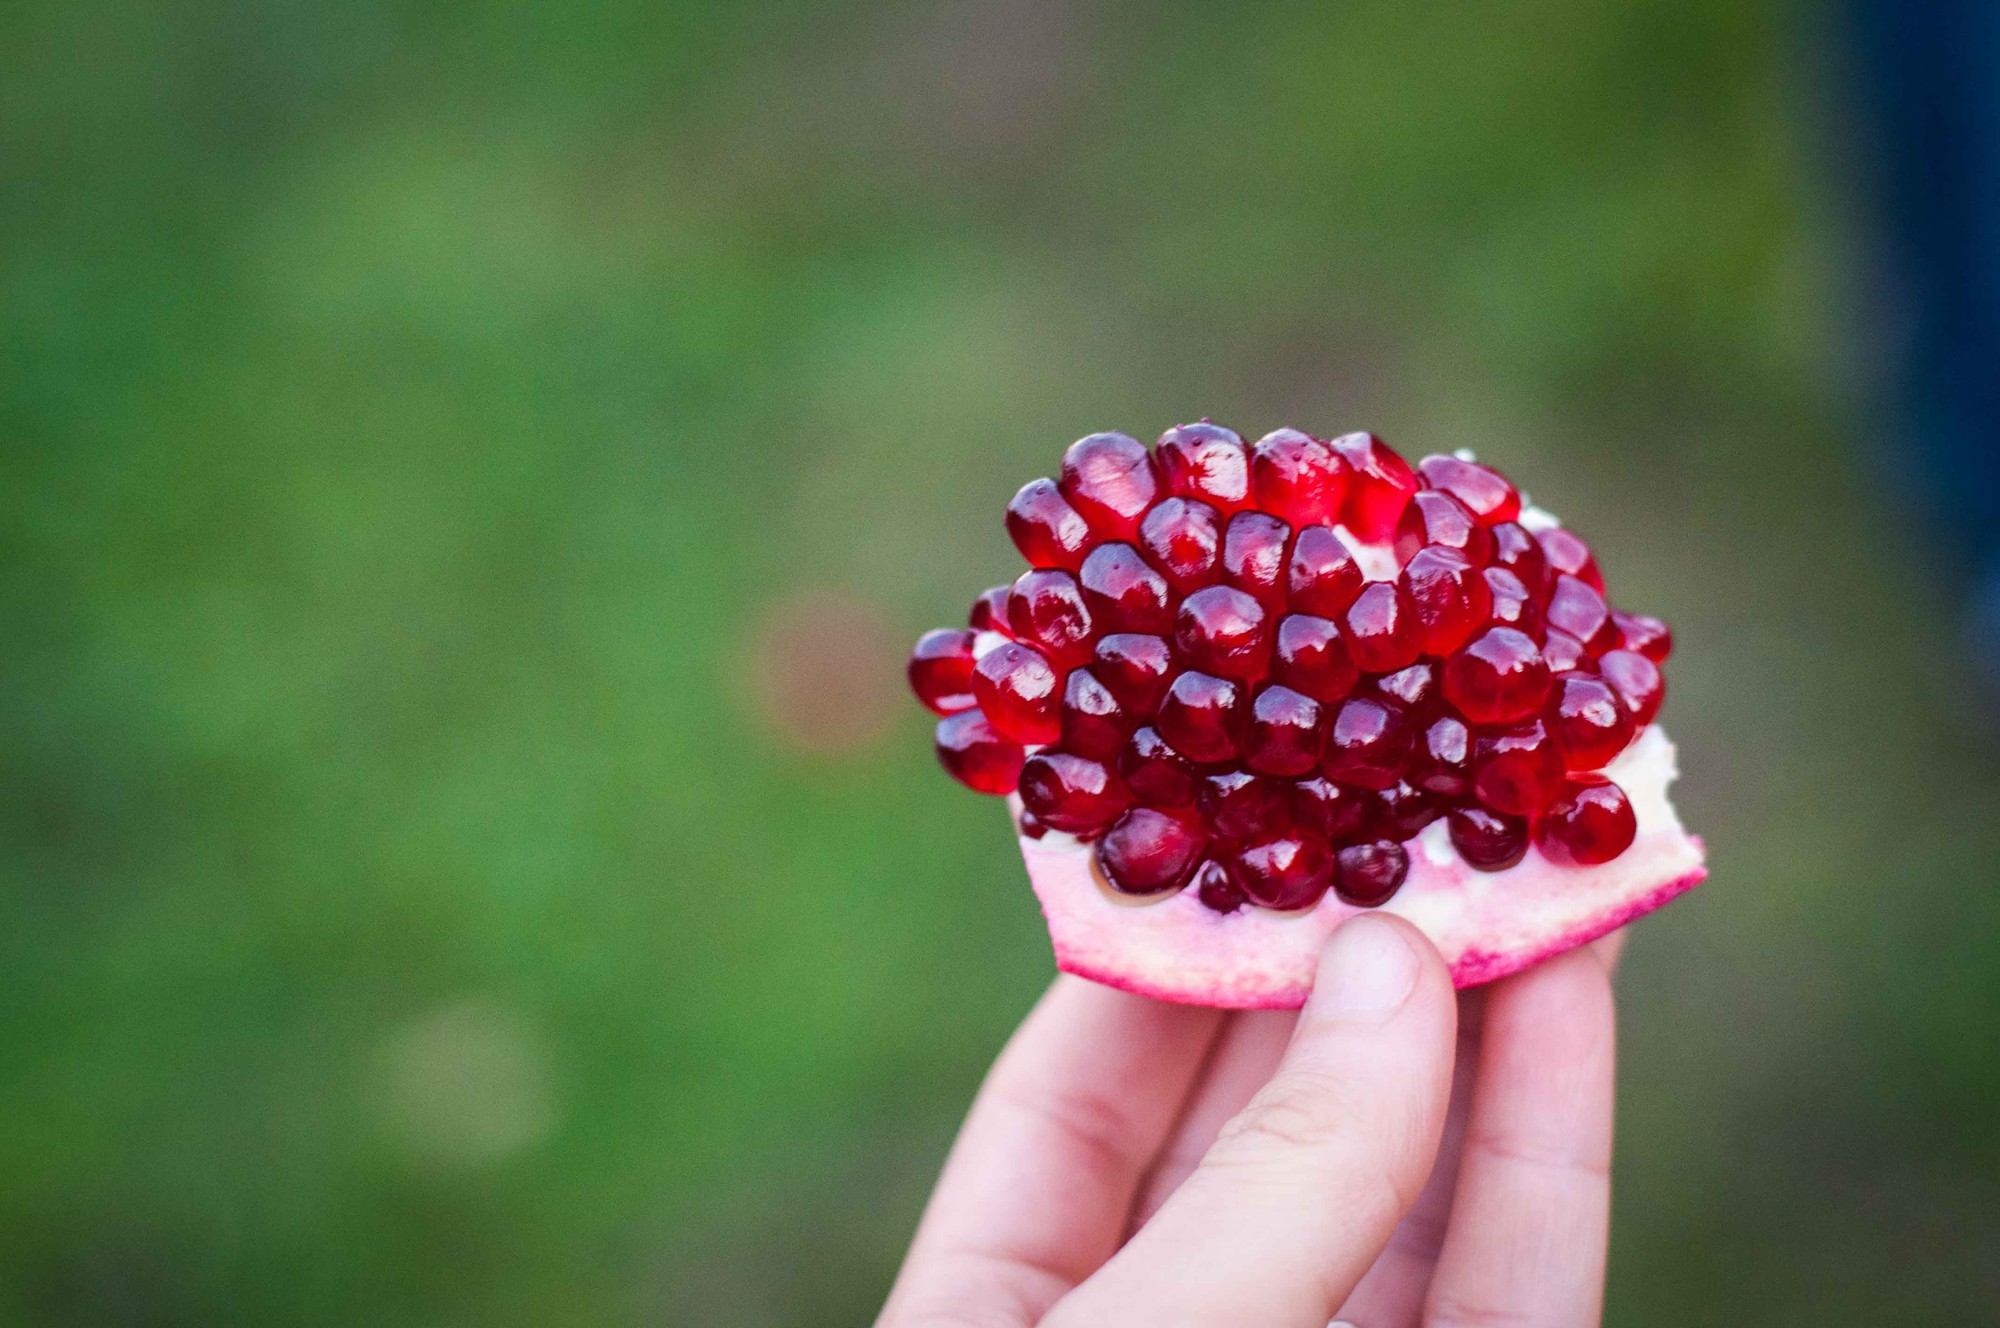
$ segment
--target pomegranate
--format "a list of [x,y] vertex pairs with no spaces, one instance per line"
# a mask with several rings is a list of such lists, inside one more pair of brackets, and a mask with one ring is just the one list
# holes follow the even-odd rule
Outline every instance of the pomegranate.
[[1658,617],[1613,607],[1595,553],[1495,469],[1462,452],[1408,463],[1373,433],[1324,439],[1285,427],[1246,445],[1239,433],[1206,421],[1168,429],[1152,449],[1123,433],[1093,433],[1066,451],[1057,477],[1025,484],[1007,507],[1005,525],[1030,570],[974,600],[966,628],[926,632],[911,655],[908,678],[920,701],[937,715],[936,751],[947,772],[977,792],[1012,796],[1020,843],[1062,970],[1157,998],[1229,1008],[1293,1008],[1303,1003],[1326,935],[1357,909],[1400,913],[1431,935],[1462,987],[1495,979],[1598,936],[1694,887],[1705,875],[1701,842],[1683,830],[1667,797],[1675,752],[1656,724],[1673,633]]

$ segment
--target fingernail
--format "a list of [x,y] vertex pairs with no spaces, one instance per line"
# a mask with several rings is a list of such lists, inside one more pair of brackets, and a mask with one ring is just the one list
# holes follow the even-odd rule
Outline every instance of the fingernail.
[[1353,918],[1337,929],[1322,955],[1316,985],[1316,1003],[1327,1012],[1341,1017],[1381,1019],[1401,1007],[1414,989],[1420,961],[1397,927],[1383,919],[1364,914]]

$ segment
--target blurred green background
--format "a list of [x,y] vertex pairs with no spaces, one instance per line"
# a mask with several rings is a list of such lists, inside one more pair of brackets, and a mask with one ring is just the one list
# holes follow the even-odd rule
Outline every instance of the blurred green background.
[[1050,975],[1045,938],[998,809],[943,779],[899,672],[907,642],[1013,571],[999,507],[1080,433],[1214,416],[1243,430],[1373,428],[1410,453],[1474,446],[1592,537],[1624,600],[1676,625],[1668,721],[1683,747],[1682,811],[1712,847],[1712,883],[1641,927],[1627,963],[1612,1324],[1968,1323],[2000,1304],[1994,1013],[2000,1000],[2000,775],[1962,695],[1919,524],[1873,497],[1866,335],[1839,141],[1841,78],[1810,13],[1739,2],[1353,4],[340,5],[234,2],[8,5],[0,29],[0,1322],[57,1325],[848,1325],[872,1316],[977,1075]]

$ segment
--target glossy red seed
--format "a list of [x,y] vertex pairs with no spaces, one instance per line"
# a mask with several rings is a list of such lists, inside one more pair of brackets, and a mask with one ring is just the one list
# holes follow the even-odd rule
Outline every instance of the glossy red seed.
[[1441,707],[1442,695],[1436,667],[1428,661],[1420,661],[1407,668],[1375,678],[1369,686],[1375,693],[1397,702],[1414,719]]
[[1418,464],[1418,472],[1426,486],[1449,494],[1468,510],[1480,524],[1489,526],[1503,522],[1512,522],[1521,510],[1519,494],[1513,485],[1500,473],[1486,466],[1449,455],[1438,454],[1424,457]]
[[1636,816],[1624,792],[1617,784],[1600,778],[1588,777],[1568,780],[1549,806],[1537,828],[1536,842],[1543,855],[1559,865],[1580,867],[1597,866],[1618,857],[1636,838]]
[[971,691],[974,636],[971,631],[958,629],[935,629],[918,638],[908,662],[907,675],[912,690],[923,704],[937,714],[948,715],[972,708],[976,703]]
[[1400,841],[1411,839],[1445,812],[1445,807],[1438,797],[1406,781],[1401,781],[1373,794],[1376,803],[1370,811],[1369,822],[1375,832],[1385,838]]
[[1022,837],[1038,840],[1045,836],[1049,829],[1037,816],[1023,808],[1015,818],[1016,829]]
[[1236,682],[1191,670],[1175,677],[1157,712],[1154,727],[1178,752],[1193,761],[1207,763],[1234,760],[1239,754],[1245,707],[1243,688]]
[[1197,671],[1252,681],[1265,675],[1269,668],[1271,621],[1263,606],[1249,594],[1230,586],[1210,586],[1192,593],[1182,602],[1174,622],[1174,642],[1179,651]]
[[1540,814],[1563,780],[1564,773],[1559,749],[1539,719],[1479,734],[1474,742],[1473,789],[1479,800],[1493,810],[1530,819]]
[[1183,594],[1215,581],[1219,575],[1222,532],[1221,519],[1216,509],[1198,500],[1176,497],[1160,501],[1142,520],[1139,531],[1139,547],[1148,560],[1159,570],[1177,593]]
[[1404,458],[1371,433],[1357,432],[1333,439],[1329,446],[1346,463],[1351,473],[1341,522],[1364,543],[1376,544],[1388,542],[1419,483]]
[[1078,668],[1069,672],[1059,713],[1061,747],[1067,751],[1104,760],[1112,759],[1122,750],[1133,727],[1133,719],[1116,698],[1088,668]]
[[1645,656],[1633,651],[1614,650],[1605,653],[1597,662],[1598,671],[1621,699],[1640,730],[1652,723],[1664,702],[1665,684],[1658,666]]
[[1202,820],[1214,835],[1231,839],[1245,839],[1283,830],[1290,815],[1289,786],[1285,781],[1239,770],[1205,776],[1199,783],[1196,804]]
[[1012,630],[1008,622],[1008,603],[1010,596],[1010,587],[1004,585],[992,587],[984,591],[973,601],[968,618],[968,625],[973,632],[994,631],[1012,637]]
[[1310,525],[1331,525],[1339,521],[1348,485],[1347,464],[1324,442],[1295,429],[1280,428],[1260,439],[1251,450],[1251,488],[1257,506],[1287,522],[1295,529]]
[[1618,648],[1635,651],[1648,657],[1656,663],[1664,663],[1671,653],[1673,644],[1671,630],[1665,622],[1655,616],[1614,611],[1612,618],[1618,637]]
[[1348,548],[1330,527],[1309,526],[1299,531],[1292,547],[1287,578],[1289,607],[1293,610],[1326,618],[1335,618],[1349,607],[1362,588],[1364,576]]
[[1228,914],[1240,909],[1245,903],[1245,896],[1222,864],[1211,859],[1200,864],[1195,873],[1194,886],[1198,899],[1203,905],[1220,914]]
[[968,710],[946,717],[935,728],[935,751],[946,772],[965,786],[983,794],[1002,796],[1014,792],[1025,757],[1023,746],[1001,734],[978,710]]
[[1413,750],[1413,735],[1405,714],[1392,703],[1369,696],[1352,696],[1341,705],[1330,727],[1322,768],[1325,775],[1339,782],[1372,789],[1386,788],[1398,781],[1410,766]]
[[1085,662],[1092,656],[1093,619],[1076,578],[1069,572],[1049,568],[1026,571],[1013,585],[1008,602],[1009,624],[1017,641],[1036,647],[1058,666],[1065,669]]
[[1310,697],[1288,687],[1274,684],[1265,687],[1254,700],[1244,746],[1245,762],[1250,768],[1270,775],[1297,776],[1308,774],[1318,766],[1324,741],[1324,713],[1319,703]]
[[1333,861],[1328,845],[1314,837],[1282,835],[1255,841],[1237,852],[1232,863],[1232,874],[1250,902],[1283,912],[1316,906],[1332,883]]
[[1421,653],[1420,631],[1413,606],[1400,582],[1372,582],[1367,584],[1340,620],[1354,663],[1365,672],[1377,673],[1393,672],[1414,663]]
[[1448,798],[1458,798],[1470,789],[1471,731],[1463,721],[1455,716],[1445,715],[1434,720],[1425,730],[1419,741],[1410,779],[1423,790]]
[[1107,825],[1132,804],[1131,794],[1117,774],[1104,762],[1076,754],[1057,751],[1044,751],[1026,759],[1019,774],[1019,791],[1023,804],[1051,828],[1076,833],[1091,832]]
[[1566,633],[1556,630],[1546,630],[1542,649],[1544,659],[1552,675],[1558,675],[1584,666],[1588,661],[1582,643]]
[[1523,818],[1505,815],[1477,805],[1455,808],[1447,818],[1449,836],[1460,857],[1470,866],[1481,871],[1499,871],[1516,865],[1525,855],[1529,837],[1527,823]]
[[979,658],[973,669],[972,690],[979,707],[999,732],[1015,742],[1040,745],[1055,742],[1060,736],[1058,710],[1060,699],[1059,677],[1046,658],[1027,645],[1009,641]]
[[1041,477],[1023,486],[1006,508],[1005,525],[1011,539],[1024,558],[1034,567],[1077,569],[1090,549],[1091,533],[1088,524],[1064,498],[1053,480]]
[[1293,818],[1302,829],[1327,840],[1330,844],[1339,845],[1361,830],[1371,810],[1371,793],[1320,777],[1297,780],[1292,786],[1291,809]]
[[1250,501],[1249,462],[1248,450],[1234,431],[1205,421],[1172,427],[1160,436],[1156,449],[1169,493],[1201,501],[1225,515],[1247,506]]
[[1061,493],[1099,535],[1108,539],[1129,540],[1135,536],[1141,518],[1163,491],[1156,460],[1144,445],[1122,433],[1109,432],[1090,435],[1069,446],[1062,460],[1059,483]]
[[1164,633],[1171,626],[1173,615],[1168,584],[1165,578],[1142,558],[1136,549],[1124,543],[1102,543],[1088,555],[1077,577],[1095,630],[1102,632]]
[[1498,566],[1491,566],[1482,570],[1482,576],[1487,586],[1491,603],[1489,619],[1492,623],[1514,627],[1532,636],[1538,636],[1543,629],[1541,609],[1517,572]]
[[1200,828],[1187,820],[1141,806],[1124,812],[1105,833],[1094,850],[1106,881],[1121,893],[1147,895],[1180,888],[1188,882],[1207,847],[1207,838]]
[[1589,546],[1575,534],[1561,527],[1551,527],[1538,532],[1536,536],[1551,574],[1566,574],[1578,577],[1600,593],[1604,592],[1604,580]]
[[1193,805],[1197,795],[1198,779],[1193,765],[1152,728],[1140,727],[1132,736],[1120,757],[1119,771],[1137,799],[1145,805],[1162,808],[1185,808]]
[[1360,675],[1336,623],[1312,615],[1291,614],[1280,621],[1274,647],[1272,677],[1277,682],[1324,703],[1339,701],[1349,694]]
[[1597,674],[1577,670],[1558,677],[1544,713],[1545,723],[1561,748],[1566,768],[1572,772],[1597,770],[1608,764],[1629,745],[1636,732],[1634,721],[1618,694]]
[[1448,495],[1434,490],[1424,490],[1415,495],[1401,517],[1394,538],[1394,552],[1399,563],[1407,562],[1424,545],[1437,544],[1458,549],[1475,565],[1484,566],[1491,560],[1494,540],[1489,530],[1478,524],[1464,506]]
[[1615,630],[1610,621],[1609,611],[1601,594],[1586,582],[1572,574],[1557,575],[1544,612],[1548,628],[1562,631],[1582,643],[1586,652],[1594,654],[1615,645]]
[[1153,713],[1164,695],[1174,668],[1170,647],[1163,637],[1145,634],[1113,633],[1099,638],[1094,651],[1092,671],[1133,716],[1147,716]]
[[1336,865],[1335,888],[1339,897],[1348,904],[1360,907],[1373,907],[1384,903],[1396,893],[1408,874],[1408,855],[1400,844],[1385,839],[1352,845],[1339,850]]
[[1549,669],[1533,639],[1515,628],[1496,626],[1487,629],[1444,662],[1442,681],[1445,698],[1469,721],[1477,725],[1501,724],[1523,719],[1537,712],[1546,700],[1550,686]]
[[1292,533],[1291,528],[1278,518],[1259,511],[1245,511],[1233,516],[1225,529],[1221,562],[1223,582],[1256,597],[1274,616],[1284,610],[1287,565]]
[[1517,522],[1505,521],[1490,527],[1494,543],[1491,565],[1512,571],[1530,592],[1537,595],[1545,588],[1548,577],[1546,557],[1534,536]]
[[1421,650],[1441,657],[1457,649],[1488,621],[1492,608],[1492,596],[1485,578],[1460,551],[1432,544],[1419,550],[1404,567],[1399,579],[1415,613]]

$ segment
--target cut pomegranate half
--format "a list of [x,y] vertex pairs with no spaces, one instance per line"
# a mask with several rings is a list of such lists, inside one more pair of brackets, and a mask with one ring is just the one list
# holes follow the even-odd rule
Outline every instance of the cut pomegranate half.
[[1306,999],[1324,940],[1345,917],[1372,908],[1408,917],[1436,942],[1460,987],[1496,979],[1601,935],[1690,889],[1704,878],[1702,843],[1683,830],[1668,799],[1675,750],[1656,724],[1673,633],[1657,618],[1613,608],[1591,547],[1466,453],[1428,458],[1414,470],[1373,434],[1324,440],[1281,428],[1246,450],[1238,433],[1204,422],[1168,430],[1155,451],[1120,433],[1092,434],[1065,454],[1060,482],[1034,481],[1014,497],[1006,523],[1032,570],[975,601],[967,629],[926,633],[910,661],[912,689],[938,715],[937,754],[954,778],[981,793],[1010,795],[1027,867],[1062,970],[1159,999],[1229,1008],[1295,1008]]

